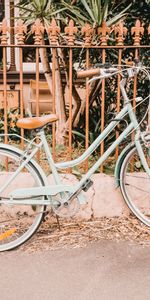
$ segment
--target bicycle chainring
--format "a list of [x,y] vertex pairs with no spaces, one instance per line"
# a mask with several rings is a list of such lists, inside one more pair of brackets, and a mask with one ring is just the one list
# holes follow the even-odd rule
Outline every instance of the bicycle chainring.
[[71,217],[75,215],[78,212],[80,205],[78,200],[77,197],[72,198],[74,199],[68,200],[70,195],[70,194],[69,192],[62,192],[52,197],[51,207],[52,207],[54,213],[59,216],[62,217]]

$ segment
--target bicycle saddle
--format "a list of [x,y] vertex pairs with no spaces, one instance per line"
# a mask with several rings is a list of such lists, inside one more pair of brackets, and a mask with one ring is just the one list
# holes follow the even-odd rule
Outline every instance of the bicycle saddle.
[[32,117],[20,118],[17,122],[17,127],[25,129],[30,129],[28,130],[36,129],[40,128],[50,123],[55,122],[59,119],[58,118],[57,115],[53,114],[48,114],[50,115],[46,115],[41,117]]

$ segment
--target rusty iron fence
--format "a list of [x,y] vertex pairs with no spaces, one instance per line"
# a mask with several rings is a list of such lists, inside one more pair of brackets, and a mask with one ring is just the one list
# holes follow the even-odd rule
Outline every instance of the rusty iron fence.
[[[51,88],[52,100],[50,112],[57,113],[56,101],[57,93],[57,83],[56,72],[58,69],[58,55],[61,70],[60,71],[63,88],[67,85],[67,105],[65,102],[65,114],[67,108],[67,117],[65,117],[65,135],[68,137],[64,140],[68,150],[66,159],[71,159],[73,150],[73,127],[74,129],[73,118],[73,98],[76,94],[77,103],[76,118],[78,111],[82,112],[81,117],[85,119],[84,129],[85,133],[85,141],[84,146],[86,149],[89,145],[89,129],[91,120],[89,116],[91,89],[88,83],[88,78],[83,82],[74,78],[74,70],[76,64],[79,68],[79,60],[84,68],[90,68],[95,62],[97,56],[100,63],[105,63],[109,57],[109,61],[121,65],[127,55],[133,58],[139,58],[149,51],[149,45],[142,44],[141,40],[144,33],[144,28],[138,19],[129,33],[122,23],[118,24],[112,28],[108,28],[104,21],[102,25],[98,30],[97,35],[98,44],[93,41],[94,29],[88,24],[82,27],[80,34],[80,41],[77,37],[77,28],[71,19],[68,25],[62,33],[54,18],[49,27],[45,28],[38,19],[32,27],[32,32],[34,43],[30,45],[26,43],[27,32],[27,28],[22,20],[17,21],[16,25],[13,29],[7,25],[7,21],[4,19],[0,26],[0,46],[2,57],[0,75],[0,88],[3,92],[3,108],[4,134],[8,133],[8,113],[10,105],[8,95],[10,77],[12,84],[16,74],[18,74],[19,104],[19,117],[25,117],[25,102],[24,85],[27,79],[23,66],[23,51],[30,48],[35,54],[35,72],[34,76],[35,84],[35,115],[40,117],[40,88],[41,76],[43,81],[45,73],[41,75],[40,67],[40,49],[50,49],[50,60],[52,84]],[[106,124],[105,116],[106,98],[106,87],[106,81],[102,80],[100,91],[100,103],[99,107],[100,115],[99,131],[103,130]],[[121,95],[119,86],[120,78],[119,74],[116,80],[116,89],[115,110],[119,113],[121,102]],[[52,132],[52,145],[54,157],[56,156],[57,130],[56,125],[53,123]],[[135,76],[132,94],[134,103],[137,93],[137,79]],[[64,70],[64,65],[61,63],[64,58],[60,53],[62,49],[66,56],[67,66],[68,70]],[[17,62],[19,66],[19,72],[15,68],[15,50],[18,49],[17,56]],[[43,33],[47,33],[49,43],[43,44]],[[14,34],[14,39],[15,43],[10,44],[9,34]],[[104,153],[105,142],[102,142],[100,148],[100,154]],[[8,67],[8,50],[10,53],[10,63]],[[116,149],[115,157],[118,158],[119,149]],[[150,33],[150,25],[146,30],[148,36]],[[8,137],[6,134],[4,143],[8,143]],[[24,137],[24,130],[21,128],[21,136]],[[88,170],[88,160],[85,164],[85,169]],[[112,61],[110,54],[115,51]],[[30,71],[28,74],[28,83],[30,80]],[[24,147],[23,139],[20,147]],[[116,139],[119,134],[116,130]],[[13,89],[15,90],[16,78]],[[81,93],[79,98],[80,92],[77,91],[81,88]],[[126,37],[127,33],[129,36],[128,40]],[[83,102],[85,107],[82,109]],[[30,62],[28,66],[30,69]]]

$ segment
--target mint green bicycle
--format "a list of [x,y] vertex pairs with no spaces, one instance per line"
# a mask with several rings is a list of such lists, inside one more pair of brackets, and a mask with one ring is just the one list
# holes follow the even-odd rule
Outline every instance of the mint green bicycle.
[[[149,128],[145,132],[141,132],[140,125],[137,120],[134,109],[125,89],[128,82],[139,72],[144,72],[149,77],[148,70],[136,61],[134,65],[129,67],[101,66],[101,67],[88,70],[81,70],[77,73],[79,77],[92,77],[91,81],[106,78],[118,74],[123,77],[120,83],[120,87],[124,101],[124,106],[112,121],[89,147],[81,156],[72,161],[55,163],[52,157],[46,138],[44,131],[45,127],[58,119],[56,115],[50,115],[39,117],[27,118],[19,119],[17,125],[21,128],[30,130],[35,129],[39,143],[35,143],[35,138],[29,142],[24,152],[13,146],[1,143],[0,146],[0,251],[10,250],[22,244],[30,238],[37,230],[46,212],[47,206],[50,206],[56,215],[63,217],[73,216],[78,210],[80,206],[85,201],[83,191],[87,191],[92,186],[91,176],[126,137],[134,131],[134,141],[127,145],[121,153],[116,164],[115,171],[116,184],[120,187],[123,196],[128,206],[137,218],[150,227],[150,139]],[[79,164],[89,157],[106,137],[128,113],[130,121],[124,130],[120,135],[88,171],[76,184],[72,186],[62,183],[58,170],[70,168]],[[43,169],[39,165],[33,158],[42,146],[44,148],[54,181],[53,185],[49,184]],[[138,104],[146,100],[138,97],[136,100]]]

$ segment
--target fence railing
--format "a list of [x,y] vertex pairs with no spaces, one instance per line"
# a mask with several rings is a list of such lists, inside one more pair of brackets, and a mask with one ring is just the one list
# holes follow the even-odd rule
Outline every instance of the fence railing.
[[[107,23],[103,22],[102,27],[98,28],[96,39],[93,39],[94,34],[94,29],[88,24],[82,27],[80,37],[77,34],[77,28],[71,20],[62,33],[54,18],[49,27],[45,28],[38,19],[32,27],[32,34],[33,44],[26,43],[27,35],[27,29],[22,20],[18,21],[13,29],[16,44],[9,44],[9,32],[13,32],[4,19],[0,26],[0,42],[1,60],[0,83],[1,89],[0,100],[1,122],[5,124],[0,129],[6,134],[4,142],[8,143],[8,138],[7,134],[15,127],[15,122],[18,117],[24,117],[28,109],[37,116],[44,112],[58,113],[59,121],[57,127],[54,123],[52,130],[52,144],[54,156],[56,156],[56,143],[63,143],[67,146],[66,159],[72,159],[74,144],[82,145],[87,148],[89,144],[105,126],[110,120],[112,114],[119,111],[122,104],[119,85],[120,79],[120,74],[112,82],[103,80],[101,84],[98,81],[92,88],[88,83],[88,79],[82,81],[75,78],[75,69],[80,67],[89,68],[97,62],[104,63],[107,61],[121,65],[128,57],[143,59],[147,64],[150,46],[143,44],[142,39],[145,30],[147,39],[150,32],[150,26],[146,29],[141,25],[138,19],[129,32],[121,23],[112,28],[107,27]],[[135,77],[131,96],[134,104],[138,89],[137,78]],[[103,154],[105,148],[110,141],[103,141],[100,147],[100,154]],[[114,134],[113,138],[117,138],[119,134],[118,129]],[[18,103],[18,110],[14,118],[16,103]],[[119,149],[116,149],[115,157],[118,157]],[[24,137],[24,130],[21,129],[21,136]],[[88,160],[85,164],[85,169],[88,169]],[[34,95],[31,100],[31,88]],[[44,37],[47,33],[47,39],[45,43]],[[21,147],[24,147],[22,139]],[[41,97],[40,90],[42,90],[42,99]],[[18,94],[14,95],[17,90]]]

